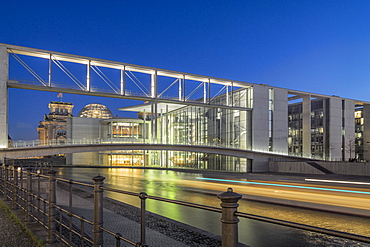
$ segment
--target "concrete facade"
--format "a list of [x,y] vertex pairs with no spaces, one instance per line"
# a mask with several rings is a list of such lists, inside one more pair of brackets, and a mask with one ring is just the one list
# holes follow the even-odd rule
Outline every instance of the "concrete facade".
[[[324,162],[316,161],[315,163],[323,167],[331,172],[335,174],[346,175],[370,176],[370,164],[366,162]],[[324,172],[311,166],[306,162],[285,162],[269,161],[269,171],[272,172],[286,173],[309,174],[321,174],[321,175],[325,174]]]
[[329,139],[328,142],[328,147],[329,149],[327,153],[331,159],[340,160],[342,159],[342,134],[341,136],[342,130],[342,124],[343,120],[342,111],[342,100],[338,98],[330,98],[329,101],[324,102],[329,105],[324,108],[329,109],[324,113],[327,115],[326,119],[328,119],[328,125],[324,126],[326,127],[325,131],[327,131],[327,135],[325,137]]
[[272,127],[273,143],[273,151],[282,154],[288,154],[287,149],[288,151],[288,144],[287,140],[288,132],[288,117],[287,119],[288,111],[287,105],[288,103],[288,96],[286,90],[278,89],[274,89],[274,99],[273,103],[274,107],[273,112],[273,123]]
[[355,147],[354,143],[355,139],[355,123],[354,121],[355,103],[353,100],[345,99],[343,100],[344,108],[343,106],[344,110],[343,116],[344,120],[344,146],[348,148],[345,149],[345,154],[344,161],[348,161],[350,157],[354,158],[355,156],[355,151],[352,151]]
[[302,118],[303,122],[302,127],[302,142],[303,150],[302,148],[303,156],[308,157],[310,156],[311,150],[311,96],[309,95],[305,95],[301,98],[303,99],[302,108]]
[[[81,140],[85,139],[89,140],[98,139],[99,137],[99,121],[102,119],[94,118],[90,118],[72,117],[67,119],[67,139],[76,139]],[[99,159],[99,152],[84,152],[82,153],[75,153],[71,154],[71,153],[66,154],[66,164],[69,165],[98,165],[102,163]]]
[[253,101],[252,124],[252,146],[253,150],[264,152],[269,152],[269,135],[268,137],[269,131],[269,89],[270,87],[266,85],[253,85]]

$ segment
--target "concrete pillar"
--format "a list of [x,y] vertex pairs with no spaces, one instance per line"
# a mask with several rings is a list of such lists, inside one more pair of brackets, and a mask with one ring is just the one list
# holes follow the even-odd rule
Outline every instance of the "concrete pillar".
[[363,136],[364,154],[364,159],[366,160],[370,160],[370,105],[366,104],[363,107],[363,117],[364,121],[363,128],[364,126]]
[[[324,111],[325,117],[328,121],[327,128],[325,128],[325,135],[328,139],[328,143],[327,148],[329,148],[329,155],[331,160],[341,160],[342,156],[342,100],[339,98],[329,98],[329,105],[325,108],[329,111]],[[324,125],[325,127],[325,122]]]
[[303,150],[302,155],[306,157],[310,157],[311,155],[311,96],[309,95],[305,95],[301,98],[303,99],[302,106],[302,129],[303,127],[302,136],[302,142]]
[[355,103],[353,100],[345,99],[344,102],[343,110],[344,126],[343,125],[344,131],[344,144],[346,148],[347,146],[347,151],[345,154],[345,160],[348,160],[350,157],[355,158],[355,122],[354,118],[355,110]]
[[282,154],[288,154],[288,144],[287,140],[288,132],[288,94],[287,90],[283,89],[278,89],[274,88],[274,100],[273,105],[274,103],[273,116],[272,130],[273,142],[273,151]]
[[258,151],[269,152],[269,87],[266,85],[253,85],[253,101],[252,124],[252,147],[254,151]]
[[157,89],[158,91],[157,84],[157,72],[155,72],[155,73],[151,75],[151,96],[154,100],[152,103],[152,122],[151,120],[152,126],[152,143],[157,143],[157,138],[158,138],[157,134],[158,130],[158,111],[157,98],[158,94]]
[[[8,57],[7,48],[5,44],[0,44],[0,117],[0,148],[7,148],[8,146],[8,90],[7,86],[8,76]],[[2,163],[4,158],[5,157],[0,157],[0,163]]]

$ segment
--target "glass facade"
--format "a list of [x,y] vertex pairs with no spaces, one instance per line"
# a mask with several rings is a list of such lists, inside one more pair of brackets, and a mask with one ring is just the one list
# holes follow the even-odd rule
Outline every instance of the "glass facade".
[[[234,110],[229,108],[194,106],[187,106],[176,110],[160,114],[158,121],[157,142],[167,144],[195,145],[204,146],[213,146],[251,150],[251,112],[247,110]],[[169,167],[189,167],[203,169],[230,170],[236,171],[245,170],[246,165],[246,161],[242,159],[233,157],[212,154],[171,151],[150,152],[155,154],[151,156],[151,164]],[[248,89],[243,89],[229,94],[229,100],[237,107],[246,107],[249,101],[248,94]],[[213,103],[219,105],[226,105],[228,99],[225,94],[213,99]],[[160,157],[162,161],[155,160]]]
[[[147,102],[127,109],[138,113],[138,118],[114,118],[101,120],[99,124],[99,138],[104,139],[108,142],[147,143],[215,147],[266,152],[293,156],[308,157],[321,160],[344,160],[344,153],[350,151],[355,159],[363,159],[363,142],[364,123],[362,107],[357,106],[355,116],[355,131],[356,135],[349,147],[345,145],[350,141],[345,134],[346,130],[350,135],[353,128],[352,123],[345,122],[346,118],[352,109],[346,108],[344,100],[335,98],[315,98],[299,95],[281,99],[282,91],[269,87],[259,87],[241,88],[234,91],[225,93],[213,98],[208,104],[204,104],[203,98],[198,101],[184,102],[180,104],[160,102],[161,103]],[[132,150],[125,151],[100,152],[100,160],[104,160],[104,165],[145,166],[169,168],[189,168],[246,172],[251,169],[253,160],[218,154],[169,150]],[[297,103],[287,104],[291,100]],[[258,97],[254,102],[253,97]],[[336,148],[333,156],[333,148]],[[336,135],[333,139],[331,135]]]
[[297,104],[289,105],[288,110],[288,154],[293,156],[301,154],[303,151],[303,128],[302,107],[302,103],[295,103]]
[[355,156],[354,158],[358,160],[364,160],[364,137],[363,139],[364,131],[364,126],[363,107],[361,106],[357,106],[357,108],[355,110],[355,136],[354,143],[353,142],[352,147],[354,144],[355,151]]
[[313,158],[324,159],[325,155],[324,146],[326,142],[325,138],[324,137],[324,100],[320,99],[316,99],[316,100],[311,101],[311,157]]
[[[325,149],[326,141],[324,135],[326,127],[324,125],[324,99],[315,99],[311,101],[311,110],[310,115],[311,127],[310,131],[311,145],[311,152],[310,154],[312,158],[323,159],[325,158]],[[303,113],[302,102],[289,105],[288,110],[288,153],[291,155],[298,155],[303,153]]]

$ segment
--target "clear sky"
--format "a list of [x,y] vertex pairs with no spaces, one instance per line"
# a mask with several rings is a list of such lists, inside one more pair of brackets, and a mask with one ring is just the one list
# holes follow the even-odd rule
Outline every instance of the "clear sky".
[[[153,0],[127,1],[81,1],[27,1],[5,1],[1,2],[0,27],[0,43],[5,43],[142,65],[242,81],[268,84],[273,86],[370,101],[370,0],[321,0],[299,1],[295,0],[257,1],[239,0],[221,1],[215,0],[157,1]],[[39,122],[48,111],[47,104],[52,100],[58,100],[55,93],[49,93],[10,89],[9,117],[10,121],[9,132],[13,139],[37,139],[36,128]],[[90,97],[79,97],[65,94],[64,100],[76,104],[74,115],[86,104],[99,101]],[[117,108],[123,106],[113,100],[101,99],[101,103],[106,104],[115,114],[121,115]]]

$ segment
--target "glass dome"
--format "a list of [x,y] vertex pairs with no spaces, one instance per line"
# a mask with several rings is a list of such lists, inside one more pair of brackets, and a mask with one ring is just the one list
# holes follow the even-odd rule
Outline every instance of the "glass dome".
[[89,104],[82,108],[78,115],[78,117],[92,118],[96,118],[107,119],[113,118],[113,115],[111,111],[105,106],[101,104],[95,103],[91,103],[93,104]]

